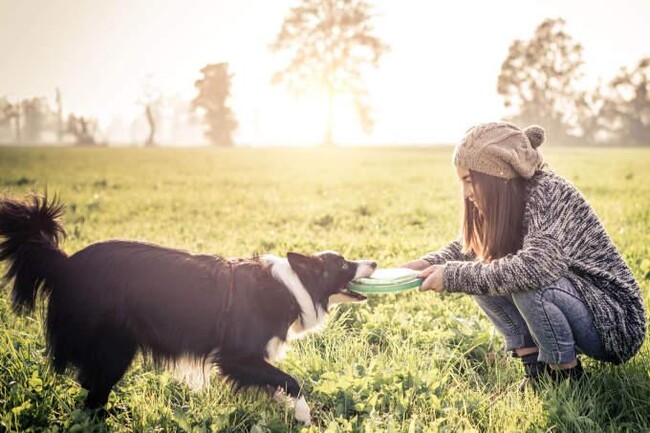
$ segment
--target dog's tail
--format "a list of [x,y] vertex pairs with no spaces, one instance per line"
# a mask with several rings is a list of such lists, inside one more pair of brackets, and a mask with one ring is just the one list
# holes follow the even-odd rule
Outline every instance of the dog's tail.
[[0,262],[7,260],[9,266],[5,276],[9,280],[14,279],[12,295],[13,310],[18,313],[28,313],[33,311],[37,295],[40,289],[41,296],[45,296],[51,292],[53,274],[60,263],[68,257],[58,246],[59,240],[66,235],[59,219],[65,209],[56,197],[49,202],[46,196],[33,196],[24,202],[7,198],[0,198]]

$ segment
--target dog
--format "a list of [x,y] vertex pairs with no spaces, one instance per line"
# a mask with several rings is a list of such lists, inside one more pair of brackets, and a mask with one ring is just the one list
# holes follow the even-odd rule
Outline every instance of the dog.
[[296,379],[273,365],[282,355],[290,341],[323,326],[330,306],[337,303],[365,301],[365,296],[347,290],[346,286],[352,279],[370,276],[377,266],[373,260],[351,261],[332,251],[309,255],[289,252],[285,258],[269,255],[247,259],[227,259],[212,255],[197,254],[133,240],[110,240],[92,244],[69,256],[58,245],[66,234],[60,220],[65,208],[56,198],[33,196],[24,201],[7,198],[0,200],[0,261],[8,261],[7,279],[13,280],[12,307],[19,314],[32,312],[38,297],[43,298],[46,307],[45,328],[48,354],[55,372],[63,372],[69,364],[76,368],[80,385],[88,391],[84,407],[101,410],[107,402],[111,389],[124,375],[138,350],[158,364],[173,365],[186,358],[216,368],[232,383],[235,390],[245,387],[265,388],[292,404],[296,419],[310,425],[310,411]]

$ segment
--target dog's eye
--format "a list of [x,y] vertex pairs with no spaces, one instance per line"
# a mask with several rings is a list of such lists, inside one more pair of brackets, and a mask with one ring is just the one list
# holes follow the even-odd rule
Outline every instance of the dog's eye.
[[347,270],[349,267],[348,263],[344,263],[342,266],[343,271],[344,270]]

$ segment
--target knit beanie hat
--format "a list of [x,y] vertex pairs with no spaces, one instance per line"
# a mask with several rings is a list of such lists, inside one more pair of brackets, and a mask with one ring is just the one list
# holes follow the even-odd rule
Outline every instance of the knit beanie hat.
[[542,127],[535,125],[529,126],[523,130],[508,122],[501,121],[479,124],[469,129],[463,139],[456,147],[452,158],[454,164],[475,171],[506,179],[510,179],[520,176],[527,179],[531,178],[537,169],[541,167],[543,163],[542,155],[537,149],[545,140],[545,132]]

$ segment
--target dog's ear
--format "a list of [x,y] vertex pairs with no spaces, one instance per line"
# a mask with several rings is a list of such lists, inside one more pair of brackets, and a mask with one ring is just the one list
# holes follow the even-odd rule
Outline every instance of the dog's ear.
[[310,268],[314,266],[314,263],[311,257],[299,253],[289,252],[287,254],[287,260],[289,260],[289,264],[294,271],[295,272],[301,271],[305,271]]
[[308,275],[310,271],[313,272],[314,264],[314,258],[299,253],[293,252],[288,252],[287,257],[289,264],[296,274],[301,275]]

